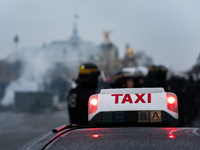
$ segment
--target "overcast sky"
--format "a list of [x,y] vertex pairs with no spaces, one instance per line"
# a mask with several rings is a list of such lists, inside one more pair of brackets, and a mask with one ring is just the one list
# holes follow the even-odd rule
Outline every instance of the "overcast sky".
[[78,24],[78,29],[80,37],[85,40],[92,42],[98,45],[102,43],[104,39],[102,32],[104,30],[109,30],[113,32],[110,36],[111,41],[119,48],[121,58],[125,52],[125,47],[127,43],[134,48],[135,52],[141,50],[145,51],[147,55],[152,57],[156,65],[162,64],[175,70],[184,71],[190,69],[196,62],[196,60],[200,52],[200,0],[164,0],[166,1],[157,0],[75,0],[0,0],[0,59],[2,59],[15,50],[15,46],[13,42],[14,35],[18,34],[20,39],[19,44],[19,49],[26,47],[39,47],[44,43],[49,44],[53,41],[58,40],[66,40],[71,36],[75,14],[79,15]]

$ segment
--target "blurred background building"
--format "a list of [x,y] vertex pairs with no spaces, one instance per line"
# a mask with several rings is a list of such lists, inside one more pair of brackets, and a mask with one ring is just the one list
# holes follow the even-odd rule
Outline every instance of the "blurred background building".
[[[123,68],[138,67],[143,66],[147,68],[153,65],[153,59],[149,56],[146,55],[144,51],[140,51],[136,50],[128,44],[125,45],[124,56],[120,58],[119,55],[119,50],[115,43],[111,40],[110,36],[112,32],[110,31],[103,31],[104,41],[98,45],[95,45],[94,43],[86,41],[82,38],[79,35],[77,26],[77,22],[74,22],[73,27],[72,33],[68,40],[54,41],[49,44],[43,44],[42,46],[34,48],[25,48],[19,49],[18,46],[19,39],[18,35],[15,35],[14,40],[16,52],[12,53],[4,60],[0,60],[0,99],[3,104],[8,105],[13,104],[15,96],[14,94],[10,94],[10,91],[14,92],[50,92],[54,94],[59,100],[64,101],[67,93],[70,89],[72,85],[73,81],[77,76],[78,68],[82,63],[87,62],[92,62],[98,65],[100,69],[104,71],[106,77],[112,78],[115,73]],[[191,70],[186,73],[200,72],[199,57],[197,62]]]

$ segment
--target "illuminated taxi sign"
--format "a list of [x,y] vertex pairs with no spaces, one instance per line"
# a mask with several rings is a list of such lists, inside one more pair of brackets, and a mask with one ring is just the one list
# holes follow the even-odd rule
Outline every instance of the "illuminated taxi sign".
[[[88,121],[95,120],[98,118],[97,120],[101,120],[102,123],[132,122],[143,123],[161,123],[163,116],[163,112],[170,114],[173,118],[178,119],[178,106],[176,94],[165,92],[163,88],[128,88],[126,89],[105,89],[101,90],[100,94],[97,94],[90,97],[88,105]],[[94,98],[96,99],[95,103],[95,107],[92,102]],[[173,101],[171,100],[173,97]]]

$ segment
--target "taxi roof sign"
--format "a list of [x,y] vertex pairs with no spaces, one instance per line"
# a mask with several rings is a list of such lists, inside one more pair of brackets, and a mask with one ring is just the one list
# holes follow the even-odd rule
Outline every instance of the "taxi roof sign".
[[[114,114],[123,112],[123,115],[126,115],[127,113],[134,112],[146,112],[151,112],[146,114],[148,116],[152,112],[156,113],[156,117],[160,118],[160,116],[158,112],[166,112],[172,117],[177,120],[178,118],[178,103],[176,95],[174,93],[166,92],[165,93],[164,88],[122,88],[120,89],[102,89],[100,93],[98,94],[93,95],[89,98],[88,109],[88,122],[92,122],[98,118],[97,120],[102,120],[96,116],[98,116],[105,113],[110,113],[112,118]],[[93,105],[93,101],[95,98],[95,105]],[[172,101],[172,97],[173,99],[173,104]],[[126,121],[127,117],[125,117]],[[155,121],[150,121],[153,122]]]

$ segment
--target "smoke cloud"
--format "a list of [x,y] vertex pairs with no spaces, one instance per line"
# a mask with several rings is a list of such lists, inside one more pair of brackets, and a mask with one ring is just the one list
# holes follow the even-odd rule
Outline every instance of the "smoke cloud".
[[1,102],[1,104],[6,106],[11,105],[14,103],[14,98],[15,92],[24,91],[43,91],[44,89],[44,84],[43,84],[45,77],[46,73],[50,67],[51,67],[49,63],[45,62],[41,57],[37,57],[37,58],[30,60],[32,61],[27,62],[24,64],[23,65],[22,71],[19,78],[13,82],[8,85],[5,91],[5,94]]

